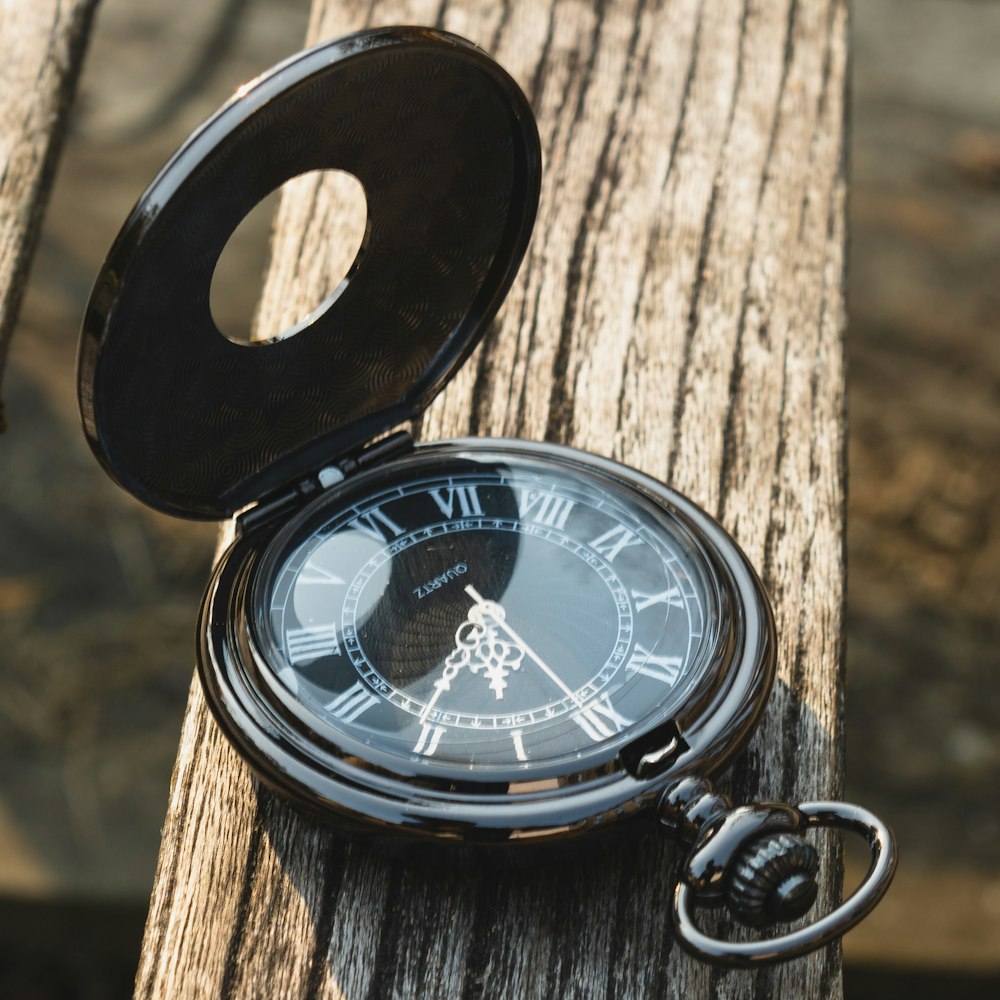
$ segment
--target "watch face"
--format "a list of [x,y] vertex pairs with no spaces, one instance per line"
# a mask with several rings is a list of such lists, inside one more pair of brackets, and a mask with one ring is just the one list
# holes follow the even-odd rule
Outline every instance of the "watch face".
[[719,642],[720,594],[710,561],[685,517],[597,466],[501,452],[456,450],[399,461],[334,489],[274,537],[252,593],[260,675],[283,709],[324,742],[389,768],[467,770],[475,778],[548,769],[594,756],[609,758],[638,734],[672,717],[702,684]]

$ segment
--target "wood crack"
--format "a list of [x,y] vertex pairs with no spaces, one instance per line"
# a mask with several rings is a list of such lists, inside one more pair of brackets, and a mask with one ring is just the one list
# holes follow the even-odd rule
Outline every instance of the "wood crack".
[[[773,158],[781,121],[783,102],[794,49],[794,32],[798,0],[791,0],[786,20],[786,31],[782,65],[776,99],[774,105],[775,109],[761,170],[748,257],[743,277],[734,351],[734,360],[730,375],[728,402],[724,424],[722,457],[718,490],[718,510],[725,511],[730,481],[730,474],[736,449],[734,438],[737,406],[741,399],[741,384],[743,373],[743,345],[748,311],[750,279],[755,264],[762,216],[761,209],[770,178],[770,168]],[[780,467],[775,463],[775,475]]]
[[[693,82],[697,71],[702,25],[703,7],[700,3],[697,9],[692,44],[685,74],[681,100],[678,114],[671,138],[668,159],[660,190],[660,202],[664,202],[668,184],[672,179],[680,141],[685,127]],[[666,234],[658,220],[651,228],[644,255],[644,262],[639,283],[640,295],[638,295],[633,313],[633,322],[638,323],[642,297],[641,291],[646,288],[654,257],[655,249]]]
[[[566,443],[573,420],[573,387],[568,376],[568,366],[576,324],[576,314],[583,274],[583,259],[592,211],[597,199],[601,183],[604,179],[604,168],[617,125],[617,107],[612,115],[597,162],[591,177],[585,202],[572,247],[567,276],[566,294],[557,347],[553,363],[553,387],[549,407],[549,416],[545,434],[546,440]],[[584,106],[593,75],[608,0],[600,0],[597,7],[595,28],[587,61],[580,74],[580,91],[571,126],[567,132],[570,137],[582,119]]]
[[710,197],[701,236],[689,311],[682,362],[678,376],[673,419],[673,437],[667,467],[667,481],[672,483],[682,442],[682,427],[686,404],[694,338],[697,331],[700,315],[701,297],[705,283],[706,269],[714,226],[716,210],[723,169],[732,132],[738,98],[742,85],[749,10],[748,4],[744,2],[741,15],[737,48],[736,70],[734,84],[731,92],[724,136],[718,153]]
[[245,934],[253,929],[253,922],[249,920],[254,883],[260,859],[262,835],[262,826],[258,810],[256,814],[247,849],[247,863],[245,868],[231,933],[227,948],[227,957],[219,994],[222,1000],[233,1000],[240,995],[236,991],[239,985],[237,977],[242,968],[239,961]]

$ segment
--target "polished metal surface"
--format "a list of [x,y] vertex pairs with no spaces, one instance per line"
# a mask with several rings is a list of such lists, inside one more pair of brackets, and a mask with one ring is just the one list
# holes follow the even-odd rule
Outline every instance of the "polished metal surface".
[[[186,517],[221,518],[255,502],[421,412],[481,339],[515,276],[534,223],[541,169],[538,135],[530,108],[514,80],[478,47],[445,31],[401,26],[364,31],[305,50],[252,81],[190,137],[141,196],[111,249],[94,286],[83,323],[78,366],[78,393],[84,428],[93,452],[116,481],[151,507]],[[208,304],[212,275],[230,237],[253,207],[291,178],[313,170],[342,170],[357,178],[365,191],[369,219],[361,250],[337,294],[276,343],[231,342],[217,329]]]
[[704,960],[731,967],[747,967],[791,959],[815,950],[844,934],[864,918],[877,904],[888,888],[895,870],[897,858],[895,840],[889,827],[868,810],[850,803],[820,801],[801,804],[797,807],[807,826],[831,827],[859,834],[866,839],[871,850],[871,862],[865,879],[858,889],[835,910],[803,927],[777,937],[749,942],[730,942],[705,934],[698,928],[694,916],[698,893],[683,879],[676,885],[673,901],[674,921],[678,940],[687,951]]
[[[773,619],[759,579],[731,536],[693,502],[651,478],[612,461],[561,446],[509,440],[468,439],[417,446],[412,453],[355,473],[303,507],[299,515],[242,534],[220,562],[202,605],[198,664],[209,704],[220,726],[263,781],[301,805],[348,829],[363,830],[388,842],[416,839],[504,848],[523,854],[536,845],[650,823],[660,792],[681,775],[717,771],[743,746],[759,720],[773,681],[775,646]],[[667,718],[652,715],[648,723],[629,731],[629,743],[584,740],[574,757],[526,772],[520,765],[496,771],[484,782],[468,768],[432,759],[409,765],[346,732],[333,734],[303,721],[302,712],[263,679],[271,658],[279,655],[261,641],[259,620],[271,553],[281,551],[280,533],[295,537],[345,495],[362,497],[402,471],[430,469],[457,458],[466,462],[502,460],[506,457],[583,475],[603,474],[627,496],[630,492],[680,518],[703,554],[719,599],[720,631],[701,672]],[[633,745],[644,755],[654,752],[649,742],[674,739],[682,732],[677,752],[652,771],[631,767]]]

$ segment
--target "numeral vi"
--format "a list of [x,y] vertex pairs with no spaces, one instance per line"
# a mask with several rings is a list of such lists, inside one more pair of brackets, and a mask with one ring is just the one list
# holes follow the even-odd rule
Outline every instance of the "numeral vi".
[[350,527],[362,532],[380,542],[387,541],[390,533],[394,538],[402,535],[404,529],[397,524],[386,514],[378,506],[369,511],[350,522]]

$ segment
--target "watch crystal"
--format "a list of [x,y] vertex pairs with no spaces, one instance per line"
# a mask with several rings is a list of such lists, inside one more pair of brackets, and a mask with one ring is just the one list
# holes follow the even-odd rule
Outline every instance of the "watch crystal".
[[634,734],[670,717],[704,669],[715,613],[703,555],[680,517],[599,470],[497,455],[399,463],[363,492],[343,487],[302,524],[293,526],[273,544],[264,602],[263,629],[272,681],[305,724],[336,745],[346,737],[391,758],[437,762],[481,771],[542,764],[622,745]]

